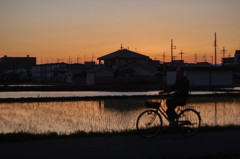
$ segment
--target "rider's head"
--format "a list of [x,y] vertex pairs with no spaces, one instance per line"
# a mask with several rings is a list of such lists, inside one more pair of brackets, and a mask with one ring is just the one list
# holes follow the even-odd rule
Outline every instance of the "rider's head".
[[181,66],[179,66],[176,70],[176,77],[179,78],[183,76],[184,76],[185,67]]

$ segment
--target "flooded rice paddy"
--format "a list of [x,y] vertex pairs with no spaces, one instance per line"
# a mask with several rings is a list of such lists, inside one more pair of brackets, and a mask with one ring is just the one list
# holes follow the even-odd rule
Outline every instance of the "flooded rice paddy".
[[[22,103],[0,103],[0,133],[26,132],[31,133],[42,133],[55,132],[59,134],[70,134],[78,131],[91,132],[106,132],[130,130],[134,130],[138,115],[146,109],[144,105],[147,100],[161,101],[159,99],[149,98],[145,97],[141,98],[126,98],[97,100],[77,101],[55,102],[44,102]],[[187,106],[194,106],[195,109],[200,112],[202,119],[202,126],[217,126],[240,125],[240,100],[236,97],[216,97],[212,98],[202,97],[191,97]],[[168,124],[166,120],[164,120],[164,125]],[[163,106],[165,101],[163,100]]]

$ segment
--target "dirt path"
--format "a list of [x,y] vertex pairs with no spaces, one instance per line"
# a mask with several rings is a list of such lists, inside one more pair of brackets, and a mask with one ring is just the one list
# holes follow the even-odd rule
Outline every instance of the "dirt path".
[[78,138],[51,140],[41,140],[11,143],[0,143],[0,159],[11,158],[21,158],[25,159],[48,158],[76,158],[80,159],[97,158],[126,159],[130,158],[131,159],[135,158],[140,159],[177,158],[215,158],[213,157],[222,158],[240,158],[240,130],[230,130],[232,131],[210,132],[199,133],[192,137],[184,137],[180,135],[168,135],[160,136],[150,139],[145,139],[139,136],[121,136],[99,137]]

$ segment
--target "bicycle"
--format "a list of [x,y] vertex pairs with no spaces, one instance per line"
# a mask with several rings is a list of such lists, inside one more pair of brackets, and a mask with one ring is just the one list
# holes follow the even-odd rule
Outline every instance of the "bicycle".
[[193,108],[186,107],[181,109],[180,107],[184,105],[177,106],[177,116],[174,121],[170,121],[166,113],[166,112],[162,106],[162,100],[159,102],[146,102],[146,107],[150,109],[145,111],[140,114],[137,120],[136,126],[138,131],[141,135],[142,136],[148,138],[156,136],[159,133],[163,126],[162,124],[163,124],[162,116],[169,122],[170,126],[171,127],[178,128],[184,136],[191,136],[197,133],[198,130],[201,124],[201,117],[199,112],[198,112]]

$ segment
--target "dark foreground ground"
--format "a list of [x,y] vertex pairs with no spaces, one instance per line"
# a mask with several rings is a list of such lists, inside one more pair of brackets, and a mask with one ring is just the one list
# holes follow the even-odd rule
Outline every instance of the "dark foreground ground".
[[11,158],[35,159],[50,158],[55,158],[59,159],[64,158],[72,158],[85,159],[94,158],[129,159],[150,159],[183,158],[191,158],[195,159],[206,158],[212,159],[213,158],[227,159],[231,158],[238,159],[240,158],[240,130],[226,130],[228,131],[210,132],[200,132],[196,135],[192,137],[184,137],[180,135],[167,135],[159,136],[149,139],[145,139],[139,136],[115,136],[89,137],[85,137],[61,139],[37,140],[32,140],[17,142],[4,142],[0,143],[0,159]]

